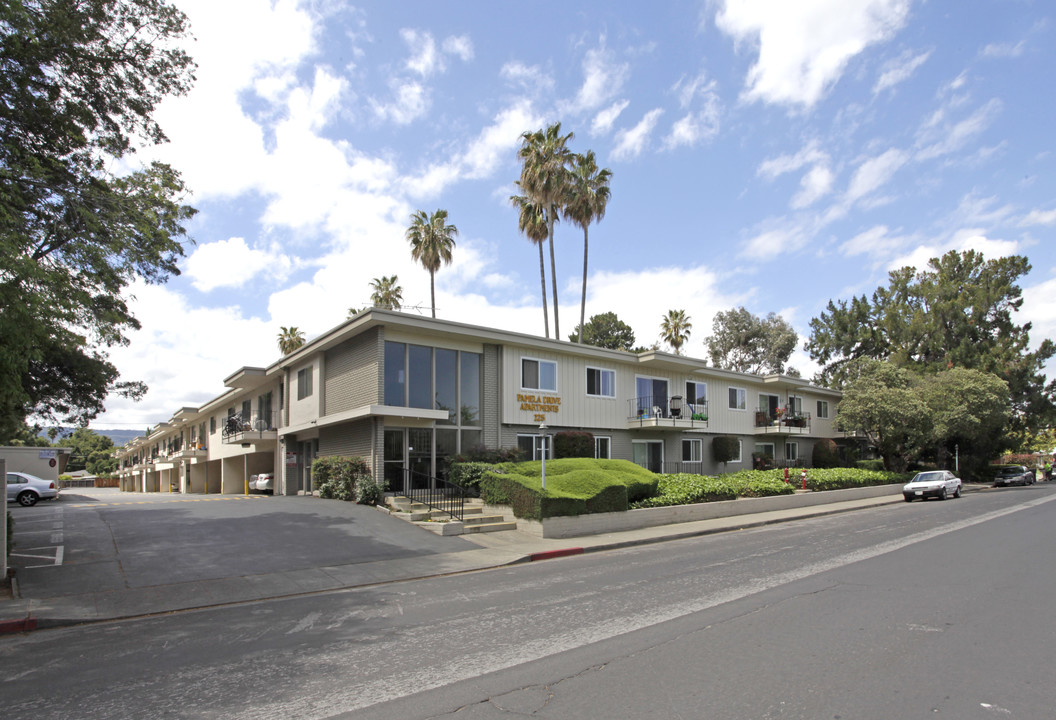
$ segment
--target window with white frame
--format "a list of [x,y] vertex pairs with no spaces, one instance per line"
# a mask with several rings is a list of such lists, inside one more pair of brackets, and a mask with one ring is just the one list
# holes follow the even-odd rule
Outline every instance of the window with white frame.
[[521,365],[521,388],[557,392],[557,362],[527,358],[522,358]]
[[728,396],[729,401],[728,406],[730,409],[741,410],[746,410],[747,406],[746,403],[747,391],[743,388],[729,387]]
[[733,460],[730,461],[736,463],[741,463],[743,460],[743,440],[738,439],[738,450],[737,457]]
[[682,439],[682,462],[702,462],[702,439]]
[[691,404],[707,404],[707,386],[705,382],[690,381],[686,381],[686,390],[685,401]]
[[595,436],[595,459],[611,459],[611,438],[606,436]]
[[615,398],[615,371],[613,370],[590,367],[586,367],[586,392],[587,396]]
[[829,418],[829,405],[828,401],[819,400],[817,403],[817,418]]
[[297,399],[301,400],[313,395],[313,378],[312,367],[307,367],[298,371],[297,376]]
[[789,395],[787,405],[789,413],[796,415],[802,414],[802,397],[793,395]]
[[799,457],[798,452],[798,442],[785,442],[785,457],[786,461],[793,462],[798,461]]
[[553,459],[553,445],[551,437],[537,434],[518,434],[517,439],[518,447],[521,451],[525,460],[542,460],[545,449],[547,459]]

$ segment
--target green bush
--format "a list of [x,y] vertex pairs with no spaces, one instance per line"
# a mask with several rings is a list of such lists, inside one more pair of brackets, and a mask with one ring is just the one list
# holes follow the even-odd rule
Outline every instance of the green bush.
[[562,431],[555,434],[553,439],[554,445],[554,454],[556,458],[594,458],[594,437],[592,433],[584,431]]
[[515,516],[528,519],[541,519],[547,517],[627,510],[630,499],[649,497],[656,492],[657,476],[647,470],[628,461],[577,458],[546,461],[546,491],[541,488],[542,463],[538,461],[504,464],[485,472],[481,482],[481,495],[487,503],[510,505]]
[[385,481],[376,481],[370,474],[358,478],[355,483],[356,503],[363,505],[378,505],[382,500],[386,487]]
[[633,504],[634,508],[661,507],[675,505],[732,500],[738,497],[762,497],[794,493],[794,488],[770,471],[742,471],[714,477],[686,474],[660,475],[658,495]]
[[712,441],[713,449],[713,455],[715,462],[720,462],[725,464],[737,458],[740,451],[740,445],[737,438],[730,436],[715,436]]
[[494,464],[483,462],[455,462],[450,464],[448,472],[448,481],[474,494],[479,493],[481,481],[486,473],[496,468]]
[[350,457],[328,456],[318,458],[312,463],[313,482],[322,498],[352,501],[357,498],[356,489],[356,483],[361,479],[371,479],[371,474],[366,462],[362,457]]
[[883,471],[884,467],[883,460],[879,459],[874,459],[870,460],[860,460],[856,461],[855,466],[859,469],[877,471]]
[[815,443],[812,454],[812,464],[814,468],[830,468],[839,467],[841,463],[836,444],[832,439],[822,439]]
[[490,449],[481,446],[465,450],[461,453],[452,457],[450,461],[452,464],[461,463],[477,462],[493,464],[517,462],[523,459],[523,451],[516,447],[512,448]]

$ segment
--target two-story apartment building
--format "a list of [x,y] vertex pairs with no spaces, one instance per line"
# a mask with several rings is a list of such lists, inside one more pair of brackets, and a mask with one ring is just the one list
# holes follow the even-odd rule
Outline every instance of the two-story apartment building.
[[225,380],[230,390],[199,409],[184,408],[137,444],[121,450],[139,490],[164,490],[167,483],[185,492],[243,492],[250,474],[275,472],[277,493],[294,494],[311,488],[310,465],[317,456],[358,455],[394,490],[444,475],[446,458],[471,449],[520,447],[529,459],[552,453],[552,435],[563,430],[585,430],[593,433],[596,457],[629,459],[656,471],[721,472],[711,450],[716,435],[737,437],[741,453],[726,469],[750,468],[755,456],[779,464],[809,464],[815,441],[837,436],[832,424],[839,393],[794,377],[753,375],[710,368],[701,360],[656,351],[630,353],[372,308],[337,326],[266,368],[244,368]]

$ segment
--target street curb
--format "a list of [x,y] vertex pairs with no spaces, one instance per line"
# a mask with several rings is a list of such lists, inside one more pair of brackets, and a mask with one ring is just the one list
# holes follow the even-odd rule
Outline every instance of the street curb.
[[576,555],[582,554],[586,551],[581,547],[567,548],[533,553],[528,556],[529,561],[536,561]]
[[28,616],[20,620],[0,621],[0,635],[29,632],[38,628],[37,620]]

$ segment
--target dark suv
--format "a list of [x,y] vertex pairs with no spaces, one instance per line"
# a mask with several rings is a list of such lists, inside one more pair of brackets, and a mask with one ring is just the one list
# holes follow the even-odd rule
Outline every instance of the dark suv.
[[1001,465],[991,467],[994,472],[994,487],[1008,485],[1029,485],[1035,483],[1035,475],[1033,470],[1021,465]]

